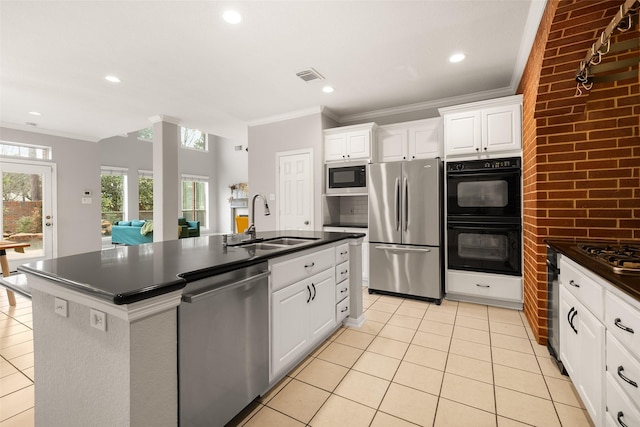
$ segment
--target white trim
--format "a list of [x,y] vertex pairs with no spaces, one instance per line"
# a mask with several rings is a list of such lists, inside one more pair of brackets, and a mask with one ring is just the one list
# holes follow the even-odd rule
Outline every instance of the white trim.
[[354,327],[358,328],[362,326],[365,322],[366,318],[364,314],[362,314],[359,318],[355,319],[351,317],[347,317],[343,322],[344,325],[350,327]]
[[[250,127],[268,124],[281,121],[303,117],[309,115],[323,113],[326,109],[322,106],[316,106],[308,109],[302,110],[266,117],[262,119],[258,119],[250,122],[247,122],[247,126]],[[329,117],[333,118],[332,116]]]
[[[37,127],[12,123],[5,122],[1,122],[0,127],[19,130],[41,134],[48,136],[54,136],[77,140],[97,143],[104,138],[90,136],[58,131],[50,129],[39,128]],[[110,138],[110,136],[105,138]]]
[[524,28],[523,35],[518,52],[510,86],[513,90],[513,94],[517,90],[529,57],[542,17],[546,8],[547,0],[532,0],[530,4],[528,15]]
[[101,175],[126,176],[128,172],[128,168],[119,167],[113,166],[101,166]]
[[117,305],[106,300],[77,291],[25,271],[27,279],[27,284],[31,289],[61,298],[85,306],[96,309],[131,323],[144,319],[160,312],[168,310],[178,306],[181,302],[182,290],[178,290],[133,303],[129,304]]
[[207,176],[197,175],[185,174],[181,174],[181,181],[186,181],[205,182],[209,183],[209,177]]
[[[313,148],[307,148],[303,149],[279,152],[275,152],[276,178],[275,182],[276,184],[276,204],[275,208],[277,209],[276,220],[276,229],[280,231],[280,211],[279,207],[280,193],[280,158],[283,157],[292,155],[309,154],[310,176],[309,174],[311,191],[310,204],[310,231],[315,229],[315,182],[314,175],[315,177],[315,165],[313,159]],[[268,198],[268,194],[264,196]]]

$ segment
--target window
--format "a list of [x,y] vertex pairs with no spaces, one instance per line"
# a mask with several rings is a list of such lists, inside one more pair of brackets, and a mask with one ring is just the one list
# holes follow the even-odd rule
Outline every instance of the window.
[[32,145],[10,142],[0,141],[0,156],[17,157],[44,160],[51,160],[51,151],[50,147]]
[[143,220],[153,220],[153,171],[138,170],[138,185],[139,197],[138,202],[139,214],[139,218]]
[[101,176],[101,228],[103,237],[111,236],[111,226],[117,221],[124,220],[126,215],[126,178],[127,169],[112,167],[102,167]]
[[189,220],[193,220],[200,221],[201,227],[207,228],[207,211],[208,177],[195,176],[189,175],[182,175],[182,216]]
[[153,129],[154,128],[150,127],[148,128],[142,129],[138,131],[138,136],[136,137],[140,140],[149,141],[153,141]]
[[207,134],[195,129],[181,127],[181,147],[188,148],[197,150],[208,151],[207,138]]

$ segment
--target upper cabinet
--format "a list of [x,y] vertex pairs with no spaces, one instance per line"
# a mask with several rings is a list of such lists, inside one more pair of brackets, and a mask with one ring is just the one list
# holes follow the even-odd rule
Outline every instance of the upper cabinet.
[[444,120],[444,144],[446,156],[475,155],[479,158],[488,157],[497,153],[520,153],[522,146],[522,95],[508,97],[445,108],[439,110]]
[[328,129],[324,131],[324,153],[326,162],[352,160],[371,160],[373,156],[372,149],[373,134],[376,127],[376,123],[366,123],[368,124],[357,125]]
[[441,157],[442,153],[442,118],[430,119],[380,126],[376,133],[377,149],[379,162],[386,162]]

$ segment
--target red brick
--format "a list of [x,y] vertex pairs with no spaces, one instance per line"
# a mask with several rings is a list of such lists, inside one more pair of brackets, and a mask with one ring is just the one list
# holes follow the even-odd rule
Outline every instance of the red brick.
[[589,218],[627,218],[625,219],[631,218],[632,210],[628,209],[609,209],[605,210],[595,209],[590,209],[588,213]]
[[576,219],[575,226],[583,228],[616,228],[618,220],[614,219]]
[[618,180],[599,180],[592,179],[588,180],[578,181],[575,184],[576,188],[616,188],[618,184]]
[[575,200],[575,207],[578,209],[590,209],[595,208],[612,209],[618,207],[618,201],[609,199],[590,199],[586,200]]
[[589,234],[588,232],[589,237],[596,238],[619,239],[629,239],[633,238],[633,234],[632,230],[612,229],[601,229],[593,228],[589,230]]

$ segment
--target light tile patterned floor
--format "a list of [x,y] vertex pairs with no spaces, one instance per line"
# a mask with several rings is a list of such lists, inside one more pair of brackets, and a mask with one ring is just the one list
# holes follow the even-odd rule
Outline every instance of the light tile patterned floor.
[[[361,328],[341,328],[268,393],[233,421],[231,425],[260,426],[345,426],[350,427],[439,426],[591,426],[587,415],[570,381],[559,373],[544,347],[535,342],[521,312],[473,304],[444,301],[441,306],[413,300],[368,294],[363,292],[366,322]],[[18,296],[17,308],[9,307],[4,289],[0,289],[0,427],[28,427],[34,424],[33,343],[30,300]]]

